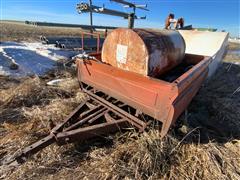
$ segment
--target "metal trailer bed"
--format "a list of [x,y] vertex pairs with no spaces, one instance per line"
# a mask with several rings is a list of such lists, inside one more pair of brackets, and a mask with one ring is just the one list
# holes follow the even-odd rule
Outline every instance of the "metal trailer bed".
[[[163,123],[161,133],[161,137],[165,136],[171,126],[186,108],[196,94],[204,80],[205,80],[208,74],[208,66],[211,62],[211,58],[206,56],[186,55],[183,63],[190,65],[191,68],[184,72],[172,82],[168,82],[163,80],[144,76],[131,72],[122,70],[103,63],[99,61],[77,59],[78,73],[78,78],[81,83],[92,86],[99,91],[103,92],[123,102],[124,104],[133,108],[138,116],[141,114],[150,116],[150,117]],[[100,59],[100,54],[92,54],[98,59]]]

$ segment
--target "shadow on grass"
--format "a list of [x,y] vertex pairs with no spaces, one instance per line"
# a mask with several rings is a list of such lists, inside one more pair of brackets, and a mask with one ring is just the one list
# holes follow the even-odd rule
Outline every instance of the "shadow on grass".
[[[194,98],[192,102],[188,108],[188,116],[186,124],[192,129],[197,128],[185,141],[200,143],[198,142],[205,143],[212,141],[223,143],[233,139],[240,139],[240,66],[235,64],[229,63],[223,63],[214,76],[207,82],[203,86],[198,93]],[[184,118],[183,115],[179,118],[179,123],[181,124]]]

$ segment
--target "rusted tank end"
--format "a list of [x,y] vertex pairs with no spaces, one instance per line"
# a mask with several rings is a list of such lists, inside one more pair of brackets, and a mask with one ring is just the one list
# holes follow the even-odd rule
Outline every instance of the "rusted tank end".
[[142,29],[127,29],[121,28],[116,30],[115,30],[109,34],[104,43],[102,51],[102,60],[107,63],[115,67],[121,68],[121,69],[137,73],[142,75],[147,76],[155,77],[166,72],[181,63],[184,57],[185,53],[185,44],[184,40],[181,36],[177,31],[170,31],[165,30],[157,31]]

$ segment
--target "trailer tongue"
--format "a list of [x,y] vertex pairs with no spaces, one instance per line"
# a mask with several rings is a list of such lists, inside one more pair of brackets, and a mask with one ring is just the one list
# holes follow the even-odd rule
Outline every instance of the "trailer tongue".
[[[1,163],[2,165],[6,165],[14,163],[21,163],[25,161],[28,157],[34,154],[53,143],[57,143],[58,145],[62,145],[76,141],[85,141],[91,138],[97,137],[120,131],[125,128],[134,127],[140,131],[144,131],[148,124],[141,118],[137,118],[134,113],[137,113],[125,104],[120,101],[101,92],[89,86],[87,86],[82,89],[87,94],[86,98],[65,120],[61,123],[57,125],[53,128],[48,136],[21,150],[17,152],[12,156],[6,157]],[[127,109],[129,112],[124,111]]]

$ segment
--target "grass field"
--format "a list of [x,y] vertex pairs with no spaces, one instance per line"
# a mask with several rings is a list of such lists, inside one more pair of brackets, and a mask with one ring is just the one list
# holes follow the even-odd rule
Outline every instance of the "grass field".
[[40,27],[28,25],[23,24],[25,23],[17,22],[5,21],[1,21],[0,26],[1,31],[0,36],[0,41],[18,41],[16,42],[23,41],[39,41],[41,35],[42,36],[66,36],[81,37],[81,33],[84,31],[80,28],[72,28],[44,27]]
[[[169,132],[168,136],[161,140],[158,131],[153,128],[141,134],[132,131],[82,143],[71,144],[60,147],[53,144],[32,157],[25,163],[17,167],[0,166],[0,179],[118,179],[240,179],[240,97],[238,89],[240,85],[240,59],[238,55],[227,54],[223,64],[218,70],[215,76],[203,86],[188,108],[189,116],[187,121],[183,121],[184,117],[180,117],[176,127]],[[47,135],[49,131],[47,125],[49,118],[56,123],[62,120],[81,102],[83,95],[79,90],[74,69],[66,69],[61,67],[42,77],[13,78],[0,76],[0,158],[7,154],[12,153]],[[37,40],[39,35],[57,33],[57,35],[79,35],[78,30],[66,29],[39,28],[8,23],[1,23],[1,41],[19,41],[23,40],[32,41]],[[67,81],[58,87],[46,86],[46,82],[57,78],[63,78]],[[230,44],[229,49],[240,49],[238,45]]]

